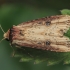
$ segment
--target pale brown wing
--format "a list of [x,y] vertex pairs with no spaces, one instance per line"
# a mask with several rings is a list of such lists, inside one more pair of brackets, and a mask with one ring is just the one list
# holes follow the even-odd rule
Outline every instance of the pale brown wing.
[[26,46],[27,47],[40,49],[53,51],[60,52],[70,52],[70,39],[68,37],[64,36],[64,33],[66,33],[70,26],[70,16],[68,15],[59,15],[55,16],[47,17],[39,19],[38,19],[31,21],[25,22],[16,26],[13,27],[14,32],[15,31],[13,35],[15,37],[11,40],[13,40],[12,43],[13,44],[15,44],[21,46]]

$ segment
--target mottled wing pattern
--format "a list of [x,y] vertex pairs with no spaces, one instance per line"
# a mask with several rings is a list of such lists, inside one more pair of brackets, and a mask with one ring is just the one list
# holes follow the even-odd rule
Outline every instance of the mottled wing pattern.
[[12,40],[12,44],[15,44],[19,46],[26,46],[27,47],[40,49],[53,51],[60,52],[69,52],[70,50],[70,39],[68,37],[64,36],[64,33],[66,33],[70,26],[70,16],[68,15],[57,15],[55,16],[47,17],[43,18],[30,21],[22,23],[16,26],[13,26],[12,31],[13,29],[13,33],[12,36],[13,34],[12,38],[13,36]]

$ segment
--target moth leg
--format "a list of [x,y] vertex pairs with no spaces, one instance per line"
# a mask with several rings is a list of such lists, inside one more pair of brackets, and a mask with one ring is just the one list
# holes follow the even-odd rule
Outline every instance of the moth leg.
[[12,56],[12,58],[15,54],[15,51],[12,44],[10,43],[11,48],[13,49]]
[[32,55],[23,48],[20,49],[24,49],[22,50],[26,51],[26,53],[32,57],[34,57]]
[[24,51],[29,55],[32,57],[34,57],[23,48],[16,45],[16,47]]

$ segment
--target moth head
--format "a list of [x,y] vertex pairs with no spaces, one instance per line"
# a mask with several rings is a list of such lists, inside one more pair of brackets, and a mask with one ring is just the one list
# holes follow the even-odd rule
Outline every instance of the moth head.
[[9,31],[10,33],[9,29],[6,33],[5,32],[3,36],[8,42],[9,40]]
[[10,33],[9,29],[6,33],[1,26],[0,24],[0,27],[3,33],[4,33],[3,37],[4,37],[0,42],[6,39],[7,40],[9,41],[9,31]]

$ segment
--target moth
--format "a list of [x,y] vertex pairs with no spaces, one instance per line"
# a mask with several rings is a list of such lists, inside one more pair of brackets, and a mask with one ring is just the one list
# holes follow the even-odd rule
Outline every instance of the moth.
[[70,39],[68,37],[64,36],[64,33],[66,33],[70,26],[70,16],[68,15],[55,15],[57,16],[52,16],[39,19],[31,20],[33,21],[24,22],[16,26],[15,25],[11,28],[5,33],[4,34],[4,38],[8,40],[9,42],[10,40],[11,45],[14,45],[20,47],[37,48],[36,49],[46,50],[58,52],[70,52]]

